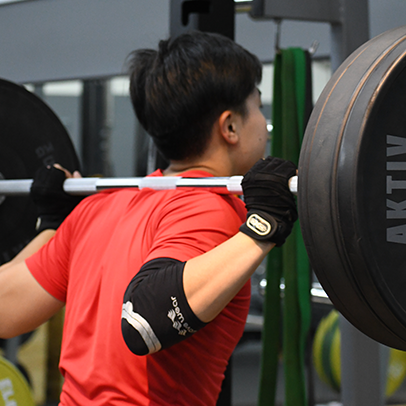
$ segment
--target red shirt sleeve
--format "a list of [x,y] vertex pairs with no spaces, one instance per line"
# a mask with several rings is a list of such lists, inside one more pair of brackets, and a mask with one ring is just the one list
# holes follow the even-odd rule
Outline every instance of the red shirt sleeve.
[[66,292],[68,283],[70,248],[71,221],[73,216],[72,213],[58,229],[54,237],[37,252],[30,257],[25,261],[27,266],[31,273],[40,285],[51,295],[62,302],[66,302]]

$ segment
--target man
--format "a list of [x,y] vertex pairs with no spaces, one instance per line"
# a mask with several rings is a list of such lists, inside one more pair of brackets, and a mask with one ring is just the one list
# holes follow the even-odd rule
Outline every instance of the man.
[[297,172],[294,164],[275,158],[263,159],[267,137],[266,124],[261,111],[260,94],[256,87],[261,79],[261,66],[257,58],[230,40],[215,34],[193,32],[159,44],[159,50],[141,50],[133,52],[130,62],[130,91],[136,115],[170,164],[165,171],[157,171],[150,176],[171,176],[196,177],[245,175],[243,183],[246,207],[237,197],[194,188],[164,191],[142,190],[110,190],[84,199],[59,227],[59,209],[66,215],[64,194],[60,192],[62,203],[54,203],[47,193],[60,189],[65,174],[56,168],[43,171],[34,183],[32,195],[38,206],[43,230],[31,244],[0,271],[0,337],[9,337],[34,329],[60,309],[66,307],[60,368],[65,379],[60,405],[215,405],[228,360],[243,332],[250,299],[249,278],[275,244],[282,245],[297,217],[294,199],[288,188],[288,179]]

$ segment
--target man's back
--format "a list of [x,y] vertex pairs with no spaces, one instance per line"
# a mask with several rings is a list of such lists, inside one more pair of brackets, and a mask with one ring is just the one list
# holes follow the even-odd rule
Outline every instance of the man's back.
[[140,358],[129,351],[121,335],[121,309],[124,292],[129,282],[145,262],[158,258],[167,257],[185,261],[209,250],[235,234],[245,215],[243,205],[238,199],[228,196],[220,196],[207,191],[193,190],[157,192],[145,189],[141,191],[133,190],[109,191],[90,197],[81,203],[60,228],[53,241],[35,257],[27,262],[29,269],[47,291],[62,301],[67,301],[61,360],[61,369],[65,377],[65,384],[61,398],[62,405],[87,404],[191,405],[204,405],[215,404],[227,362],[243,331],[249,304],[249,283],[218,317],[191,338],[164,351]]

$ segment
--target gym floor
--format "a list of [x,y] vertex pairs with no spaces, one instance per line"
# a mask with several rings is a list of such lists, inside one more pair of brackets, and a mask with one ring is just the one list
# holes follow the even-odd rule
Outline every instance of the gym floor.
[[[258,394],[259,368],[261,353],[261,344],[259,339],[249,339],[243,341],[236,349],[232,361],[232,392],[233,406],[256,406],[256,401]],[[18,357],[19,362],[28,373],[37,406],[46,406],[46,391],[47,388],[45,375],[46,367],[48,325],[46,324],[35,331],[31,337],[19,348]],[[315,404],[318,406],[341,406],[340,399],[340,395],[332,390],[319,380],[314,370],[312,372]],[[387,405],[391,405],[406,406],[406,382],[404,382],[400,388],[388,401]],[[283,404],[283,390],[282,365],[279,374],[280,380],[277,392],[277,402],[278,406]],[[51,406],[52,402],[48,402],[47,406]],[[56,370],[52,374],[59,374]]]

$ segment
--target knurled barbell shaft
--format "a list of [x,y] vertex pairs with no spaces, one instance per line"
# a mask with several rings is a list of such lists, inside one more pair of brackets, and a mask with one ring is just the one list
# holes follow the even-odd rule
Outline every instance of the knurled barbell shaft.
[[[88,195],[96,193],[102,190],[114,188],[150,188],[156,190],[166,190],[175,189],[181,187],[193,187],[214,189],[220,193],[242,194],[241,183],[243,176],[233,176],[231,177],[193,178],[169,177],[110,178],[74,178],[66,179],[63,187],[66,192],[73,195]],[[23,196],[29,194],[33,179],[22,179],[20,180],[0,180],[0,196]],[[297,176],[290,178],[289,185],[290,189],[293,194],[297,194]]]

